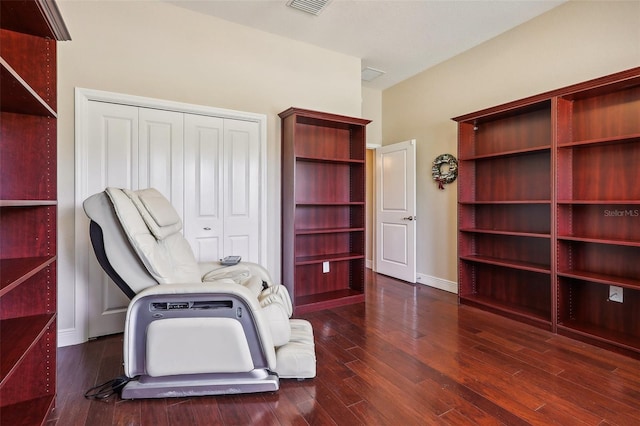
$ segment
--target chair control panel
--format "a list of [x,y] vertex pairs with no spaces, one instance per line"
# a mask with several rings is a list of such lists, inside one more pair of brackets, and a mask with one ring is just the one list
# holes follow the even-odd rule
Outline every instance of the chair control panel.
[[218,300],[214,301],[200,301],[192,302],[188,301],[172,302],[152,302],[150,305],[150,311],[156,311],[181,310],[191,310],[214,309],[220,309],[222,308],[229,309],[233,307],[232,301],[223,301]]

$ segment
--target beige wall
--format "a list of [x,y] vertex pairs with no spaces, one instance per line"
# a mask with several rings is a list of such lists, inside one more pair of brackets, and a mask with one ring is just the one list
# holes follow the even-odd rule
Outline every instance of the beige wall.
[[280,135],[278,113],[291,106],[313,109],[360,117],[361,107],[360,60],[193,12],[162,2],[134,1],[71,1],[61,0],[59,6],[73,40],[58,44],[58,133],[59,251],[59,330],[79,331],[83,326],[82,310],[87,296],[74,282],[74,215],[77,206],[74,197],[74,87],[80,87],[265,114],[267,118],[267,148],[269,197],[267,201],[269,258],[268,265],[276,280],[280,279]]
[[362,90],[362,117],[371,120],[366,129],[367,139],[367,146],[369,147],[382,146],[382,91],[363,87]]
[[448,185],[444,191],[438,190],[431,177],[432,162],[438,154],[449,153],[457,155],[457,125],[449,118],[634,67],[640,66],[640,2],[594,1],[571,1],[494,39],[384,91],[382,97],[382,139],[385,144],[413,138],[417,139],[417,224],[417,270],[424,282],[444,280],[457,283],[457,212],[457,193],[455,184]]

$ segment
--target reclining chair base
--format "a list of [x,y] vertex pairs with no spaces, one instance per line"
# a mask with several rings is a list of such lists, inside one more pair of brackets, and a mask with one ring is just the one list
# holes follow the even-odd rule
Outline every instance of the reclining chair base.
[[266,370],[256,370],[246,373],[233,373],[225,374],[166,376],[162,377],[141,376],[131,381],[122,389],[121,398],[126,399],[153,398],[184,397],[229,394],[235,394],[265,392],[276,392],[279,388],[279,379],[277,375]]

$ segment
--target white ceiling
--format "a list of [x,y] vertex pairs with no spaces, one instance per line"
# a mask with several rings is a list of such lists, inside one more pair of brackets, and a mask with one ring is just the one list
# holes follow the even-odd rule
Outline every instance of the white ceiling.
[[382,90],[467,50],[558,6],[568,0],[332,0],[318,16],[306,13],[287,6],[287,0],[179,0],[170,2],[191,10],[215,16],[222,19],[360,58],[362,62],[362,68],[369,67],[385,71],[384,75],[370,82],[363,82],[363,86]]

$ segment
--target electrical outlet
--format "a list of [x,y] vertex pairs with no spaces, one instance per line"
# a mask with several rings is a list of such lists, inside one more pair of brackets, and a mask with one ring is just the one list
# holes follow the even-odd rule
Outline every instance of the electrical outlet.
[[614,302],[623,303],[623,288],[618,286],[610,286],[609,289],[609,299],[607,300]]
[[323,273],[327,273],[331,271],[330,270],[329,261],[324,261],[322,265]]

